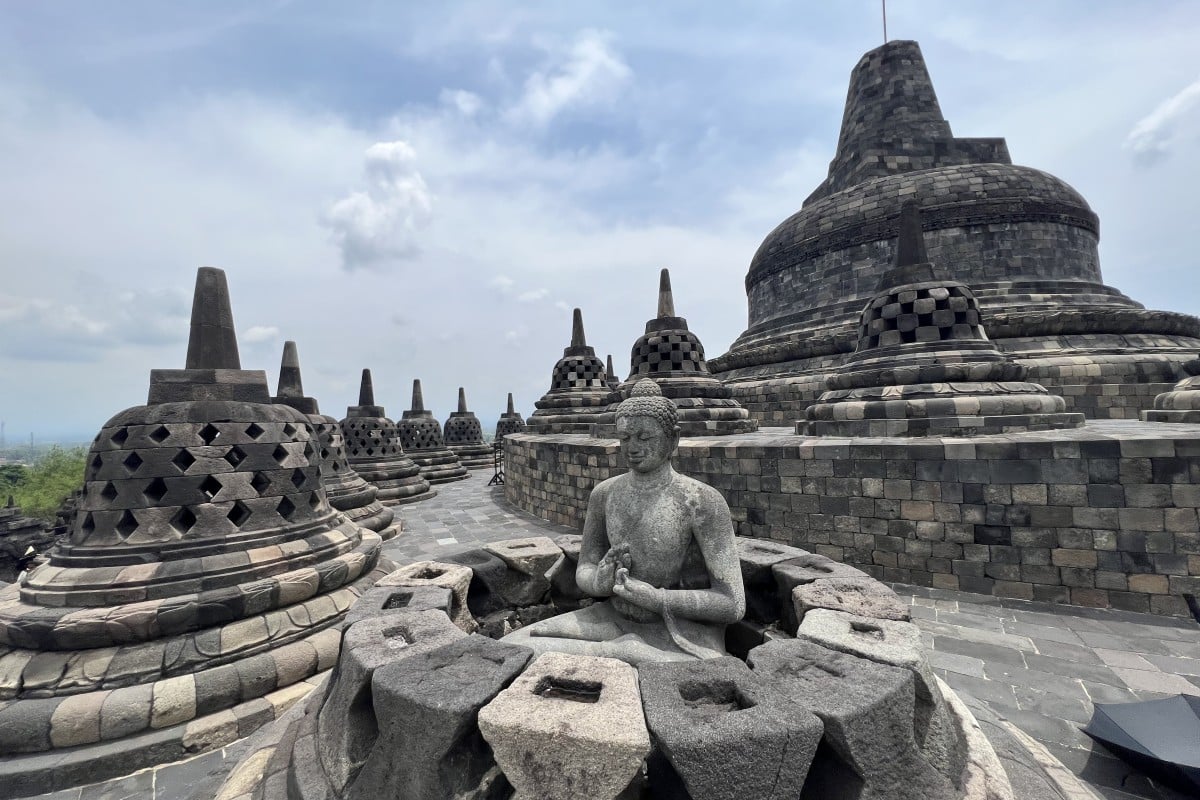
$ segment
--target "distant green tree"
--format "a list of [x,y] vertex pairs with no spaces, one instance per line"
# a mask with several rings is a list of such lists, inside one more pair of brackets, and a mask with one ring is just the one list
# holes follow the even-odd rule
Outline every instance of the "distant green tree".
[[20,464],[2,464],[0,468],[0,505],[6,503],[9,495],[14,493],[15,489],[23,484],[27,478],[27,471],[25,466]]
[[87,454],[85,447],[66,449],[55,446],[43,454],[25,472],[25,479],[11,491],[17,504],[21,508],[24,515],[52,522],[57,509],[72,492],[82,487]]

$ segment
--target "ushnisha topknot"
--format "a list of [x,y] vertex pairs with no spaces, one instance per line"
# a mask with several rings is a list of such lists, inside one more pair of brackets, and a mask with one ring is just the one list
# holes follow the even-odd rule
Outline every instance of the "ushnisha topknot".
[[678,424],[678,413],[673,401],[664,397],[656,382],[650,379],[642,379],[635,384],[629,397],[619,404],[616,411],[616,418],[635,416],[649,416],[659,422],[668,433],[673,432]]

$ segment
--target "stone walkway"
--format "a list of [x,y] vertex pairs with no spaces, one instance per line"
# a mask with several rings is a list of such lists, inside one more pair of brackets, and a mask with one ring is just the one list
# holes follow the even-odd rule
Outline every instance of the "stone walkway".
[[[1141,614],[1057,606],[897,585],[897,591],[911,599],[913,619],[922,628],[935,671],[970,703],[983,705],[1035,738],[1100,795],[1111,800],[1179,800],[1187,796],[1159,786],[1091,742],[1078,728],[1091,717],[1092,702],[1127,702],[1181,693],[1200,694],[1200,628],[1194,622]],[[506,506],[502,487],[487,487],[491,471],[474,472],[467,480],[440,486],[437,498],[398,509],[404,520],[404,533],[385,545],[385,554],[398,562],[434,558],[501,539],[575,532]],[[243,742],[223,750],[101,784],[48,795],[55,800],[177,800],[210,798],[216,783],[241,755]]]

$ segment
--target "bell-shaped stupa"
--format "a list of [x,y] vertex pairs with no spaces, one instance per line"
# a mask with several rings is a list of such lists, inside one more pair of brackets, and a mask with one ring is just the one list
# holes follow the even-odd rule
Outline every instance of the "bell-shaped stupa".
[[360,476],[377,487],[379,501],[386,505],[398,505],[430,499],[437,493],[421,473],[420,466],[405,453],[397,423],[386,417],[384,407],[375,405],[372,377],[369,369],[363,369],[362,373],[358,405],[348,407],[347,416],[341,423],[349,464]]
[[527,426],[525,420],[515,409],[512,392],[507,395],[507,410],[500,417],[496,424],[495,440],[500,441],[505,435],[524,432]]
[[[630,377],[619,386],[615,402],[627,396],[636,382],[648,378],[654,380],[665,396],[674,402],[678,410],[681,436],[722,435],[752,432],[758,429],[758,424],[732,396],[731,391],[710,373],[706,363],[703,345],[689,329],[686,319],[676,315],[669,271],[664,268],[660,274],[657,315],[646,323],[645,332],[632,346]],[[593,429],[593,436],[615,436],[615,426],[610,422]]]
[[348,463],[345,441],[339,422],[334,418],[320,413],[316,399],[304,394],[296,344],[288,340],[284,346],[278,384],[278,395],[272,398],[272,402],[291,406],[305,414],[317,433],[322,481],[330,504],[356,524],[377,531],[385,542],[400,532],[399,520],[394,526],[395,512],[381,504],[377,498],[378,488],[363,479]]
[[491,467],[493,463],[492,447],[484,441],[481,423],[475,414],[468,409],[464,387],[459,387],[458,402],[458,410],[450,414],[443,427],[443,436],[445,444],[456,456],[462,465],[470,469]]
[[541,434],[570,433],[590,433],[593,424],[611,421],[611,415],[605,414],[614,394],[608,385],[605,365],[596,355],[594,349],[586,344],[581,309],[575,308],[573,314],[573,323],[571,345],[564,349],[563,356],[554,366],[551,389],[535,405],[536,409],[527,422],[529,432]]
[[400,437],[407,454],[420,466],[421,475],[431,483],[438,484],[467,478],[469,474],[467,468],[460,463],[457,456],[446,444],[443,438],[441,426],[430,411],[424,408],[420,379],[413,379],[412,407],[404,412],[402,419],[396,422]]
[[982,324],[978,301],[968,286],[950,278],[927,259],[918,204],[910,201],[901,207],[895,265],[881,277],[876,294],[861,312],[857,351],[826,380],[827,390],[806,410],[807,420],[797,424],[798,433],[847,436],[880,436],[967,435],[1077,427],[1083,424],[1082,413],[1064,413],[1065,401],[1039,384],[1026,381],[1027,367],[1002,354],[988,338]]
[[290,406],[272,404],[264,371],[241,370],[225,275],[220,269],[201,268],[197,278],[186,369],[152,370],[147,404],[122,411],[106,423],[91,445],[85,471],[85,489],[68,539],[52,549],[47,562],[0,592],[0,769],[6,789],[22,795],[30,785],[48,792],[117,775],[222,745],[264,723],[305,692],[295,685],[332,666],[338,654],[341,618],[382,569],[379,535],[346,519],[329,504],[321,479],[317,436],[306,416]]

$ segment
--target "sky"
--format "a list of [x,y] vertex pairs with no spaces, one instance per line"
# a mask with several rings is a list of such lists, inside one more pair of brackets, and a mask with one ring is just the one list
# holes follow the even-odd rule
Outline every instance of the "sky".
[[[9,440],[89,440],[110,416],[145,401],[150,369],[183,367],[195,269],[211,265],[227,270],[244,369],[265,369],[274,389],[283,340],[297,340],[306,391],[338,419],[356,399],[360,369],[372,368],[377,401],[395,418],[409,406],[412,379],[422,379],[426,406],[441,420],[454,409],[459,385],[486,428],[492,427],[510,390],[524,415],[549,387],[552,367],[569,342],[572,307],[582,308],[589,343],[627,375],[630,348],[655,312],[658,269],[671,268],[677,308],[713,358],[746,328],[745,274],[758,243],[822,181],[833,155],[850,71],[863,53],[883,42],[879,0],[633,3],[494,0],[433,3],[280,1],[163,3],[156,0],[25,2],[0,2],[0,413]],[[1101,266],[1106,282],[1151,308],[1200,312],[1195,187],[1200,187],[1200,3],[1113,0],[891,0],[887,34],[920,42],[944,113],[957,136],[1006,136],[1014,162],[1050,171],[1082,192],[1101,219]]]

